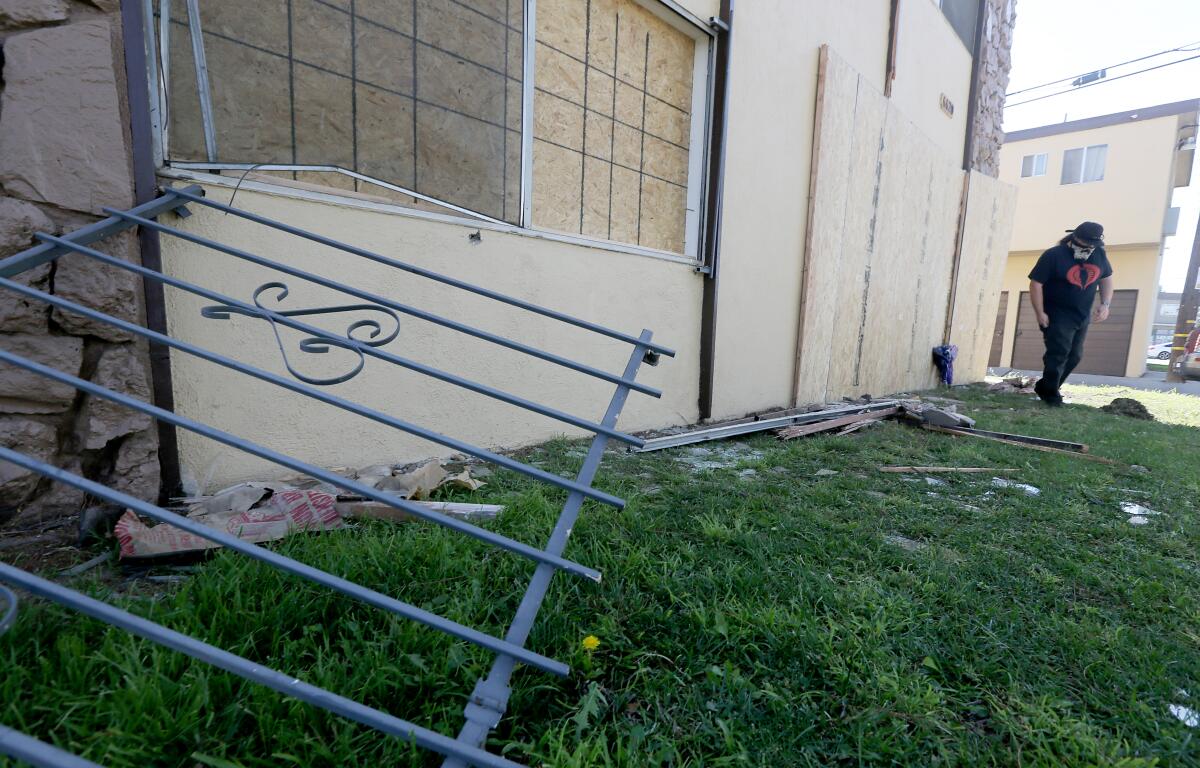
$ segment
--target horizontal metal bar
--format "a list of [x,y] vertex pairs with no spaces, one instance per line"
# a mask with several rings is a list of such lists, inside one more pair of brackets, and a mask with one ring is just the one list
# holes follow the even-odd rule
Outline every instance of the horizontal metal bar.
[[568,359],[444,317],[304,271],[210,239],[123,212],[110,209],[104,209],[114,215],[125,217],[142,225],[172,236],[311,281],[379,304],[409,315],[509,348],[612,383],[625,384],[636,391],[656,397],[661,397],[661,390],[636,382],[629,382],[612,373]]
[[886,400],[867,404],[833,408],[824,410],[703,429],[647,440],[642,447],[632,450],[641,453],[726,438],[801,424],[813,423],[843,415],[871,412],[897,406],[900,401]]
[[[637,337],[512,297],[413,265],[403,262],[280,222],[214,201],[186,190],[172,190],[180,196],[198,203],[340,250],[507,304],[634,345],[640,343]],[[651,350],[670,357],[675,357],[675,351],[662,345],[650,344]]]
[[264,193],[274,197],[333,204],[345,209],[379,212],[404,218],[452,225],[456,227],[471,226],[484,233],[494,232],[594,249],[608,253],[618,253],[654,259],[696,269],[700,266],[696,258],[657,249],[586,236],[525,227],[518,224],[496,224],[450,212],[440,212],[366,196],[356,196],[353,192],[332,187],[291,186],[265,178],[253,179],[204,171],[207,163],[188,163],[187,169],[174,162],[158,169],[158,177],[214,187]]
[[274,163],[250,163],[182,162],[176,161],[171,164],[174,168],[193,170],[289,171],[300,171],[334,173],[367,182],[460,214],[496,225],[511,226],[506,222],[502,221],[454,204],[449,203],[405,187],[335,165],[278,164]]
[[97,764],[89,761],[4,726],[0,724],[0,755],[6,755],[39,768],[102,768]]
[[41,597],[246,679],[387,734],[409,740],[426,749],[462,760],[469,764],[494,768],[520,768],[519,764],[477,748],[468,747],[434,731],[416,725],[307,683],[115,607],[0,562],[0,580],[27,590]]
[[[247,365],[197,346],[108,315],[72,302],[5,279],[0,278],[0,286],[20,294],[121,329],[138,336],[188,353],[194,356],[356,414],[385,425],[424,437],[420,428],[381,412],[328,393],[323,390]],[[474,449],[478,452],[471,454],[526,475],[549,483],[565,479],[528,465],[481,449]]]
[[341,476],[196,421],[162,409],[134,398],[0,349],[0,360],[83,391],[141,412],[280,465],[401,510],[422,519],[460,532],[484,542],[535,561],[549,563],[566,571],[600,582],[600,574],[596,570],[546,553],[540,550],[470,524],[426,509],[356,481]]
[[[0,261],[0,278],[8,278],[51,261],[68,252],[67,248],[54,244],[42,243]],[[65,239],[78,244],[86,245],[132,227],[129,222],[114,216],[109,217],[71,232]],[[202,195],[202,190],[197,184],[181,189],[172,189],[155,199],[131,209],[130,213],[152,217],[183,207],[189,201],[180,198],[179,192],[194,192]]]
[[562,676],[570,673],[567,665],[393,598],[345,579],[299,562],[270,550],[110,488],[7,448],[0,446],[0,457],[12,463],[115,504],[210,541],[281,570],[393,614],[412,620],[497,653],[514,654],[522,657],[523,661],[539,669]]
[[[268,268],[390,308],[402,313],[428,320],[436,316],[376,294],[353,287],[273,260],[141,217],[105,208],[106,212],[128,219],[140,225],[229,255]],[[639,439],[593,422],[577,418],[518,397],[508,395],[485,385],[476,384],[460,377],[410,361],[400,364],[430,376],[563,421],[593,432],[603,432],[609,436],[627,443],[642,443]],[[585,368],[584,372],[615,383],[622,383],[647,394],[660,398],[662,391],[636,382],[626,382],[620,377],[601,370],[575,364],[578,368]],[[486,338],[491,334],[462,325],[475,337]],[[445,321],[460,326],[455,321]]]
[[[618,508],[624,508],[625,502],[621,499],[590,487],[585,488],[570,480],[537,469],[487,450],[396,418],[391,426],[414,435],[514,470],[570,491],[580,491],[586,496]],[[106,263],[222,303],[252,309],[255,315],[269,317],[279,323],[340,343],[341,339],[323,330],[294,320],[274,312],[247,305],[222,295],[122,260],[111,257],[96,250],[67,243],[68,248]],[[378,350],[364,346],[361,352],[379,357]],[[57,238],[39,234],[40,238],[63,242]],[[386,361],[393,357],[382,352]]]

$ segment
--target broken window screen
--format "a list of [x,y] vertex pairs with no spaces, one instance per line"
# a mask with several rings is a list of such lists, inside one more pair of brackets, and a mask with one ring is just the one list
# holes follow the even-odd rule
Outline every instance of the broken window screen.
[[647,10],[635,0],[538,0],[536,20],[532,223],[538,227],[682,254],[685,248],[696,40]]
[[[523,0],[269,0],[248,5],[237,0],[198,0],[211,101],[216,162],[340,167],[495,218],[517,223],[520,217]],[[167,161],[208,162],[186,2],[174,0],[170,8]],[[344,175],[300,170],[281,174],[303,181],[382,196],[398,203],[429,207],[413,197]]]

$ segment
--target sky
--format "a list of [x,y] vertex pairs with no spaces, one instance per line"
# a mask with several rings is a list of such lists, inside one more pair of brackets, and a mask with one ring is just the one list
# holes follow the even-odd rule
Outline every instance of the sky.
[[[1009,91],[1003,129],[1011,131],[1200,97],[1200,58],[1117,80],[1117,76],[1200,54],[1200,0],[1017,0]],[[1200,209],[1200,167],[1194,167],[1191,187],[1176,190],[1171,204],[1182,207],[1177,236],[1165,238],[1162,289],[1176,292],[1182,288]],[[1107,67],[1107,78],[1094,85],[1075,90],[1069,81],[1020,93],[1014,92],[1075,76]],[[1190,47],[1196,50],[1170,53],[1123,66],[1116,64],[1176,47]],[[1020,101],[1065,90],[1070,92],[1019,105]]]

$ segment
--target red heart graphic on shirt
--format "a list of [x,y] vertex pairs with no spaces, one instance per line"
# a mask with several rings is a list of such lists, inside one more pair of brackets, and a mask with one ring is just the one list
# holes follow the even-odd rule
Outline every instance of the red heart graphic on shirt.
[[[1070,268],[1066,274],[1066,278],[1069,283],[1078,287],[1082,290],[1088,287],[1099,279],[1102,270],[1097,265],[1089,264],[1075,265]],[[1086,271],[1086,278],[1083,276]]]

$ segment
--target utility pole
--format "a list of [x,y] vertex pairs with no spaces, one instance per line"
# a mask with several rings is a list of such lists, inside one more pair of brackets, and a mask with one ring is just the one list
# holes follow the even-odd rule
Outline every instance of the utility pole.
[[1166,378],[1169,382],[1182,382],[1186,380],[1181,371],[1184,355],[1184,342],[1196,324],[1197,312],[1200,307],[1200,291],[1197,286],[1198,277],[1200,277],[1200,222],[1198,222],[1180,304],[1172,346],[1172,351]]

